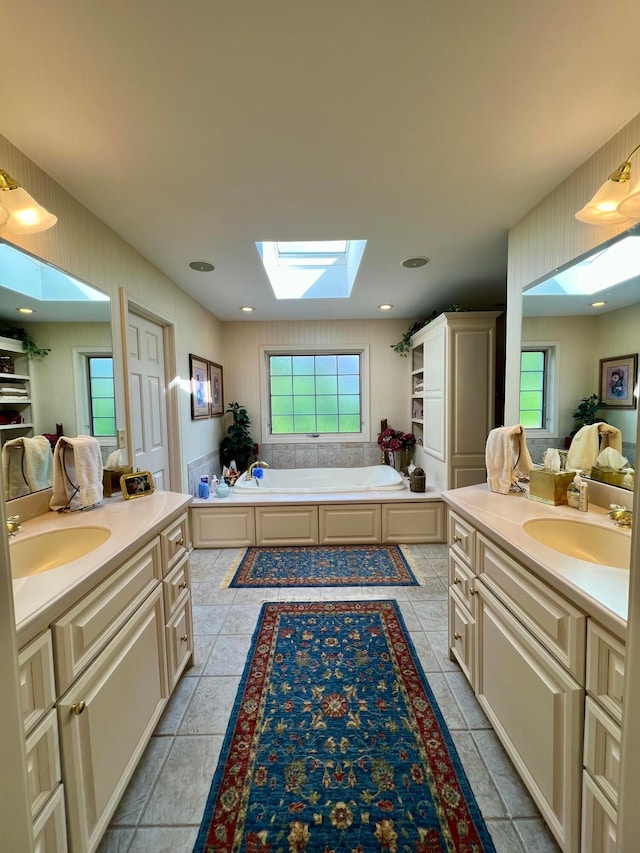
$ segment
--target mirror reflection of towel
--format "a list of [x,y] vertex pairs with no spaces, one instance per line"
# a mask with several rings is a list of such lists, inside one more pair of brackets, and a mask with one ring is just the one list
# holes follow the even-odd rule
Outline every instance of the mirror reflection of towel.
[[53,492],[50,504],[50,510],[68,509],[72,511],[84,509],[101,502],[103,497],[102,470],[102,459],[99,442],[96,438],[88,436],[80,436],[73,438],[62,436],[57,442],[54,453],[53,476]]
[[5,495],[7,499],[12,499],[49,488],[52,484],[52,476],[53,458],[49,442],[43,435],[31,437],[22,437],[10,440],[5,443],[2,450],[2,464],[4,475]]
[[[605,423],[596,423],[583,426],[574,436],[568,451],[566,466],[568,470],[584,471],[589,470],[593,467],[601,450],[610,447],[621,454],[622,449],[622,437],[619,429]],[[602,448],[600,445],[602,439]]]

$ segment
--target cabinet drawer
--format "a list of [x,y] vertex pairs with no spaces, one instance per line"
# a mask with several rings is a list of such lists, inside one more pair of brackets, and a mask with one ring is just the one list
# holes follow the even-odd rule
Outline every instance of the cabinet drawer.
[[59,694],[65,690],[117,632],[161,578],[160,543],[157,537],[152,542],[114,572],[52,626],[55,651],[56,680]]
[[625,648],[623,644],[591,620],[589,620],[587,634],[587,677],[586,684],[588,693],[597,699],[619,725],[622,721],[622,709],[625,663]]
[[189,546],[189,538],[188,515],[185,513],[165,528],[160,534],[163,564],[163,574],[166,575],[188,550]]
[[167,659],[169,682],[169,690],[172,691],[187,663],[193,651],[193,635],[190,593],[182,604],[168,621],[166,627],[167,653]]
[[620,774],[620,754],[621,728],[588,696],[585,705],[585,720],[584,765],[613,804],[617,809]]
[[532,632],[537,639],[567,668],[580,684],[584,686],[585,668],[586,618],[582,612],[519,564],[483,536],[477,533],[477,573],[482,580]]
[[18,656],[19,672],[20,701],[25,731],[28,732],[46,713],[54,705],[56,697],[55,688],[51,632],[47,631],[27,645],[20,651]]
[[26,754],[28,789],[32,815],[34,819],[61,781],[61,773],[58,742],[58,732],[56,711],[52,708],[45,718],[40,722],[26,740]]
[[459,596],[461,597],[472,616],[475,616],[476,603],[477,593],[476,589],[477,583],[477,578],[470,569],[457,555],[451,548],[449,554],[449,585],[454,588]]
[[318,545],[318,507],[301,505],[297,506],[255,507],[256,539],[256,546],[275,546]]
[[617,853],[617,813],[615,809],[603,794],[585,770],[583,776],[582,815],[582,842],[581,853]]
[[474,560],[475,544],[476,532],[473,527],[454,512],[449,509],[448,518],[448,543],[453,552],[470,566],[473,568]]
[[253,507],[237,506],[210,506],[201,505],[190,508],[191,526],[193,533],[193,543],[195,548],[217,548],[246,547],[255,545],[255,515]]
[[163,587],[165,614],[165,618],[169,619],[178,605],[180,601],[185,595],[190,586],[189,565],[189,556],[186,554],[183,558],[167,576],[163,579]]
[[381,542],[381,513],[380,506],[375,504],[348,504],[350,505],[319,506],[319,544],[376,544]]
[[33,823],[34,853],[68,853],[65,810],[63,786],[60,784],[53,795],[37,818]]
[[452,654],[457,661],[473,688],[475,686],[474,671],[475,649],[475,620],[452,591],[449,597],[449,646]]
[[421,503],[413,503],[383,504],[381,516],[382,524],[382,543],[387,544],[438,543],[443,542],[445,537],[444,513],[444,504],[440,501],[430,501]]

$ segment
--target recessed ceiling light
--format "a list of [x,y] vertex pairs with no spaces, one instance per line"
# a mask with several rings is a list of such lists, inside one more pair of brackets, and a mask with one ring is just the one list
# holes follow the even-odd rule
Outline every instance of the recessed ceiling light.
[[240,309],[243,312],[249,313],[254,312],[255,308],[251,306],[241,306]]
[[591,303],[591,307],[597,308],[598,307],[602,307],[608,303],[605,301],[599,301]]
[[35,313],[34,309],[33,309],[26,307],[20,307],[16,309],[19,313],[26,314],[31,314]]
[[213,264],[207,261],[195,260],[189,263],[189,267],[196,271],[205,272],[209,272],[214,270],[215,268]]
[[425,265],[429,262],[429,258],[425,256],[414,256],[416,257],[411,257],[404,260],[400,263],[403,267],[412,269],[421,267]]
[[379,310],[385,311],[390,310],[394,307],[392,304],[381,304],[379,305],[378,306]]

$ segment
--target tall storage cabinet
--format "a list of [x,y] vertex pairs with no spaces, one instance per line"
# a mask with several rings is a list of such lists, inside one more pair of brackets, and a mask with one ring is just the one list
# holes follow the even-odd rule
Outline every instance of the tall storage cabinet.
[[9,372],[0,371],[0,431],[0,446],[8,440],[27,435],[32,435],[33,418],[28,360],[20,342],[0,336],[0,360],[9,364]]
[[499,312],[443,313],[412,337],[410,357],[411,377],[411,418],[412,430],[419,441],[414,456],[414,463],[425,470],[428,485],[437,489],[457,488],[486,481],[485,450],[487,435],[494,425],[496,322]]

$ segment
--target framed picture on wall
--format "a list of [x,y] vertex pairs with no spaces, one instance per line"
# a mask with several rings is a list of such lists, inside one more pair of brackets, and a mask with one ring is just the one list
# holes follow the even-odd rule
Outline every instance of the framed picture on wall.
[[210,380],[211,386],[211,417],[218,417],[223,415],[224,411],[223,384],[223,366],[209,361]]
[[632,409],[636,408],[636,401],[635,390],[637,375],[637,354],[631,354],[599,360],[600,361],[599,395],[601,402],[600,408],[615,408]]
[[191,399],[191,416],[192,420],[210,418],[211,394],[209,368],[209,362],[206,360],[190,353],[189,360]]

